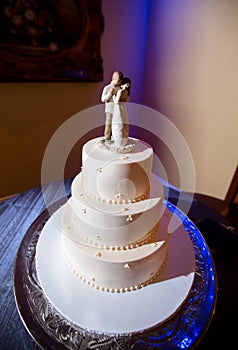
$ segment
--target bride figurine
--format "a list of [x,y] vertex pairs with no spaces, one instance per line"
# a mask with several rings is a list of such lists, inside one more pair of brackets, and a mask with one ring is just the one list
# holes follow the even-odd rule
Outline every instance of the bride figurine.
[[114,146],[123,146],[127,145],[128,139],[129,130],[128,119],[128,114],[126,104],[129,100],[130,91],[131,85],[131,81],[128,77],[124,77],[120,86],[120,89],[113,96],[114,105],[112,121],[112,137],[114,142]]

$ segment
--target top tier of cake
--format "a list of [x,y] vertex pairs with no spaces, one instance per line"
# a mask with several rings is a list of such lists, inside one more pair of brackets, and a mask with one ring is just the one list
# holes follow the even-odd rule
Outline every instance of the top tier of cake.
[[92,139],[84,145],[82,152],[82,161],[83,165],[82,176],[83,192],[98,201],[117,204],[136,202],[148,198],[150,191],[150,179],[153,155],[153,150],[151,146],[139,140],[133,138],[134,148],[134,152],[125,154],[103,149],[98,146],[100,138]]

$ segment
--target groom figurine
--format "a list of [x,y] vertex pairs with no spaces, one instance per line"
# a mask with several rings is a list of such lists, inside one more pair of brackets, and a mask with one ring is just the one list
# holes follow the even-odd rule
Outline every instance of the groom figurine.
[[105,103],[105,116],[106,116],[104,133],[105,141],[105,142],[109,143],[111,142],[112,130],[112,119],[114,106],[113,97],[119,89],[123,78],[123,73],[119,71],[114,71],[112,77],[111,83],[105,86],[102,92],[101,99],[101,101]]

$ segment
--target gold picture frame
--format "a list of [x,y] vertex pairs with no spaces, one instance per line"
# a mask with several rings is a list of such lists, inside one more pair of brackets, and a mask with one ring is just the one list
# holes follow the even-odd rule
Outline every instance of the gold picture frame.
[[104,29],[104,20],[101,8],[101,0],[77,0],[73,1],[69,0],[20,0],[16,1],[8,0],[0,2],[0,82],[20,82],[27,81],[31,82],[68,81],[95,82],[103,80],[103,66],[100,51],[100,45],[101,39]]

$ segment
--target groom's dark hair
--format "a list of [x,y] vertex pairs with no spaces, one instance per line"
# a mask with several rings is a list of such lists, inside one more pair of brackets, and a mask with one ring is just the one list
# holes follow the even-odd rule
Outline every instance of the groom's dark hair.
[[117,70],[115,70],[114,73],[118,73],[119,79],[118,85],[121,85],[123,78],[124,77],[122,72]]

